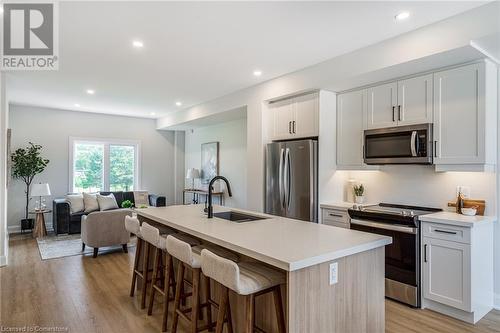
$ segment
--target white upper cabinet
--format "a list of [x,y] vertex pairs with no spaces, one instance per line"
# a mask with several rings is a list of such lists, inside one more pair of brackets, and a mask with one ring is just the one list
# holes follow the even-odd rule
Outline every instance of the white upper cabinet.
[[437,170],[452,170],[454,165],[482,165],[495,164],[496,154],[496,137],[495,133],[496,119],[496,71],[494,65],[488,62],[483,62],[434,73],[434,160]]
[[366,104],[366,90],[359,90],[337,95],[337,168],[347,168],[363,166],[363,134],[364,126],[363,121]]
[[396,115],[398,126],[420,124],[433,122],[432,88],[433,84],[433,77],[431,73],[430,75],[421,76],[399,81],[398,82],[398,93]]
[[319,93],[310,93],[312,94],[303,95],[293,98],[271,103],[269,107],[273,121],[272,127],[273,129],[271,136],[271,140],[279,140],[295,138],[314,137],[318,136],[319,132]]
[[397,100],[397,83],[395,82],[372,87],[367,89],[367,128],[370,129],[397,126],[396,110]]
[[295,137],[311,137],[318,136],[319,118],[319,102],[318,93],[314,93],[297,97],[294,104],[295,108],[295,123],[291,124],[294,126],[293,130]]

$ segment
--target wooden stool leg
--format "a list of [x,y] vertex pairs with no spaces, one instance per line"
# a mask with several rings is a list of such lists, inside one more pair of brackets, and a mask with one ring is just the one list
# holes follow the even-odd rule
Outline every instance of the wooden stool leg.
[[141,305],[141,309],[145,308],[147,292],[148,276],[149,269],[150,249],[150,244],[146,242],[145,243],[145,251],[143,265],[143,277]]
[[[165,265],[164,288],[164,299],[162,325],[162,333],[167,331],[168,310],[169,306],[170,294],[170,288],[172,280],[175,284],[175,280],[173,280],[173,261],[171,256],[166,252],[165,261]],[[175,288],[173,285],[172,287],[175,295]]]
[[253,312],[254,306],[254,295],[252,294],[245,296],[246,319],[245,317],[245,328],[244,332],[247,333],[253,333],[254,325],[254,310]]
[[192,268],[192,296],[191,319],[191,332],[196,333],[198,326],[199,304],[200,278],[201,270],[198,268]]
[[286,328],[284,314],[282,301],[281,294],[281,289],[279,285],[275,287],[273,291],[274,301],[276,313],[278,328],[278,332],[280,333],[284,333],[286,332]]
[[211,332],[213,331],[212,319],[211,302],[210,304],[211,296],[210,280],[209,278],[205,276],[205,291],[207,307],[206,308],[207,321],[208,331]]
[[154,298],[156,290],[155,286],[157,281],[158,271],[160,264],[159,259],[160,261],[160,255],[161,249],[157,248],[155,248],[154,258],[153,271],[152,279],[150,287],[150,296],[148,308],[148,315],[151,315],[152,313],[153,306],[154,302]]
[[130,294],[130,297],[133,297],[134,295],[136,283],[137,275],[136,270],[140,269],[139,268],[139,265],[140,257],[142,250],[142,240],[141,238],[137,238],[136,250],[134,262],[132,278]]
[[223,332],[223,328],[226,310],[227,310],[228,298],[228,288],[222,285],[221,286],[219,305],[219,308],[217,316],[216,329],[215,333],[221,333]]
[[228,333],[233,333],[232,319],[231,314],[231,309],[229,297],[229,290],[228,288],[227,295],[227,302],[226,313]]
[[174,310],[171,331],[174,333],[178,332],[177,331],[177,327],[179,316],[177,312],[178,308],[180,310],[181,291],[181,287],[184,283],[184,268],[185,270],[184,264],[180,261],[179,260],[177,276],[176,290],[174,304]]

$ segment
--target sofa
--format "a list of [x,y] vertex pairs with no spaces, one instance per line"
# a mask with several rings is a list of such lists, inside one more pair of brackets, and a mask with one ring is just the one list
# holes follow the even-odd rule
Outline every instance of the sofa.
[[[53,227],[56,234],[63,234],[67,233],[70,234],[81,233],[81,224],[82,216],[89,214],[84,212],[71,213],[69,202],[64,198],[53,199]],[[134,203],[134,191],[118,191],[120,192],[99,192],[103,195],[108,195],[111,193],[114,195],[118,205],[120,208],[123,201],[129,200]],[[161,207],[166,205],[166,197],[157,195],[150,194],[148,198],[150,206]]]
[[132,210],[127,208],[118,209],[103,211],[95,211],[82,216],[81,227],[82,251],[84,251],[86,245],[92,247],[93,247],[93,258],[97,257],[99,248],[117,245],[122,245],[124,252],[127,253],[127,244],[130,239],[130,234],[125,227],[125,216],[132,216]]

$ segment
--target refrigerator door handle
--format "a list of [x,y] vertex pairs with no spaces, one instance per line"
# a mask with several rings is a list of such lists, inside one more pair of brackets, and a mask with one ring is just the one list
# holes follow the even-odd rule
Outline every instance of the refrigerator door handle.
[[285,156],[284,174],[285,194],[286,209],[287,211],[290,203],[290,153],[290,149],[286,147]]
[[283,147],[280,151],[279,169],[278,174],[279,197],[281,207],[284,208],[285,203],[284,196],[283,172],[284,166],[284,151]]

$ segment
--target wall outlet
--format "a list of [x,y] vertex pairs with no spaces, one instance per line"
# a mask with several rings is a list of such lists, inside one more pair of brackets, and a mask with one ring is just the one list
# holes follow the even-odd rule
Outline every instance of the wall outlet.
[[338,281],[338,263],[336,262],[332,263],[331,263],[329,267],[329,281],[330,285],[336,284]]
[[460,191],[465,199],[470,199],[470,197],[471,187],[469,186],[458,185],[456,190],[456,194],[458,197],[458,194]]

